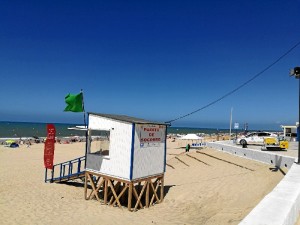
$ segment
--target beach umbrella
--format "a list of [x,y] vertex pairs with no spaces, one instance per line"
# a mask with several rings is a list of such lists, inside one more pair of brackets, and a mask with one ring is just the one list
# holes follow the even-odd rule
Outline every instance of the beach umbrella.
[[7,144],[11,144],[17,142],[14,140],[7,140],[5,141]]

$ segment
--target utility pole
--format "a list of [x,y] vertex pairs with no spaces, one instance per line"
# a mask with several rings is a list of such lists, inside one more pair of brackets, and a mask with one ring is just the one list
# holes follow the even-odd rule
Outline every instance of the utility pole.
[[231,135],[232,121],[232,115],[233,109],[231,106],[230,120],[230,141],[231,139]]
[[[290,70],[290,76],[295,76],[295,78],[299,80],[299,96],[298,94],[299,102],[299,114],[298,123],[300,123],[300,67],[295,67],[295,68]],[[299,124],[297,130],[298,146],[298,164],[300,164],[300,135],[299,133],[300,129]]]

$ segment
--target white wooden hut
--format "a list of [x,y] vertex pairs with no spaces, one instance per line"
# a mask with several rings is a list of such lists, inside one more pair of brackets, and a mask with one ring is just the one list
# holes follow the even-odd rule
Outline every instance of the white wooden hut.
[[[88,143],[87,141],[85,192],[86,199],[90,199],[95,196],[98,201],[102,201],[106,204],[118,205],[120,207],[126,203],[129,210],[146,207],[163,201],[163,186],[164,174],[166,167],[166,124],[131,117],[122,115],[117,115],[93,113],[88,113]],[[92,189],[90,194],[88,194],[87,186],[90,181],[92,185]],[[121,201],[124,196],[128,196],[125,201]],[[134,206],[131,205],[135,202]]]

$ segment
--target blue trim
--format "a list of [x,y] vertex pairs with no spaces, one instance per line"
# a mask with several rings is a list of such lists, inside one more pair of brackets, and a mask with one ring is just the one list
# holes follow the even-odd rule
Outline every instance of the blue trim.
[[164,172],[166,172],[166,163],[167,149],[167,125],[165,128],[165,139],[164,154]]
[[130,174],[129,179],[132,180],[133,174],[133,170],[134,154],[134,147],[135,141],[134,143],[135,137],[135,125],[133,122],[132,127],[132,135],[131,148],[131,152],[130,167]]

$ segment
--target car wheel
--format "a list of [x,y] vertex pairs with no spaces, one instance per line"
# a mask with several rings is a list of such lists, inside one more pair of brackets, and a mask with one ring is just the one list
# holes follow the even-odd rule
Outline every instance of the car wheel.
[[246,140],[242,139],[241,141],[240,139],[240,144],[243,145],[247,145],[247,144]]

